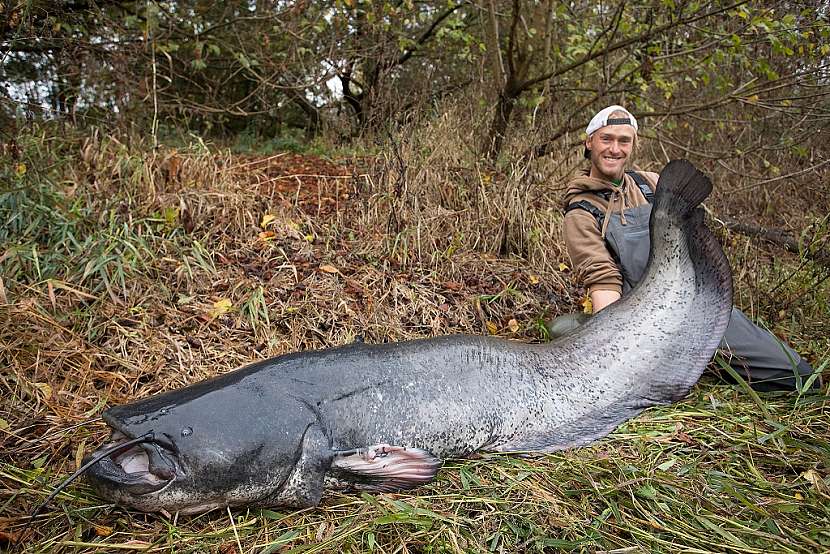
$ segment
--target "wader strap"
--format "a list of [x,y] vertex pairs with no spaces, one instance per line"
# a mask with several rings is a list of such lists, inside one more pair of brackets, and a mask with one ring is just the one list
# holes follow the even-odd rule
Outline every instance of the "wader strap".
[[596,220],[599,227],[601,230],[605,216],[601,210],[593,204],[585,200],[579,200],[581,201],[574,202],[570,204],[565,208],[564,213],[566,214],[571,211],[577,209],[581,209],[586,211],[593,215]]
[[[604,221],[605,215],[602,211],[593,204],[584,200],[570,203],[564,210],[565,214],[574,209],[581,209],[589,212],[594,216],[600,229],[602,229]],[[634,181],[649,204],[652,204],[654,199],[654,193],[651,189],[648,183],[642,175],[632,170],[627,170],[625,173],[629,175]],[[592,193],[608,201],[610,197],[610,191],[592,191]]]
[[653,203],[654,197],[654,193],[649,185],[645,179],[642,175],[632,170],[627,170],[625,173],[631,177],[637,185],[638,187],[649,204]]

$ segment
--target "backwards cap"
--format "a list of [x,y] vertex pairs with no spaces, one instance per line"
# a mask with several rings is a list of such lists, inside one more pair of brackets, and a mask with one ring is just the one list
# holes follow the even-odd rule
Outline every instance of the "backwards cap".
[[[586,129],[586,133],[589,137],[599,129],[608,125],[629,125],[633,127],[635,131],[638,131],[638,125],[634,116],[627,110],[621,106],[617,105],[611,105],[598,112],[591,120]],[[609,118],[610,115],[616,112],[621,112],[627,115],[627,117]],[[590,159],[590,150],[586,147],[584,151],[584,155],[585,159]]]
[[[605,108],[597,113],[591,120],[586,129],[586,134],[590,136],[599,129],[608,125],[631,125],[637,132],[638,128],[637,121],[631,113],[620,105],[613,105]],[[608,119],[613,112],[621,112],[626,113],[627,117]]]

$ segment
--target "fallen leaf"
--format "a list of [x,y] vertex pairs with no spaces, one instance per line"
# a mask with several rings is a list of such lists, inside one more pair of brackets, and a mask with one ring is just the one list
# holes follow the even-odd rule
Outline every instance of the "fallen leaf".
[[589,314],[593,313],[593,308],[591,299],[587,294],[583,299],[581,303],[581,304],[583,308],[583,312]]
[[269,231],[264,231],[259,233],[258,235],[259,239],[266,242],[272,240],[276,238],[276,234],[272,231],[268,230]]
[[493,322],[488,320],[487,322],[486,320],[486,327],[489,333],[492,334],[496,334],[498,330],[497,325]]
[[112,527],[100,525],[94,525],[95,532],[97,536],[101,537],[105,537],[113,534],[114,530]]
[[322,271],[326,273],[333,274],[339,273],[339,270],[335,267],[331,265],[327,264],[323,264],[318,268]]
[[20,537],[20,533],[10,532],[0,530],[0,542],[5,542],[9,544],[15,544],[19,541]]
[[677,432],[675,436],[676,440],[677,440],[684,443],[688,445],[694,445],[695,441],[686,433],[681,431],[682,432]]
[[51,280],[47,280],[47,290],[49,299],[53,309],[57,309],[56,304],[56,299],[54,291],[54,287]]
[[25,175],[27,171],[27,167],[25,163],[19,163],[16,168],[16,172],[19,177]]
[[529,280],[532,285],[535,285],[539,283],[540,282],[540,278],[536,275],[534,274],[530,274],[529,276]]
[[82,440],[77,449],[75,455],[75,465],[76,469],[80,468],[83,464],[83,458],[85,447],[85,440]]
[[818,488],[824,485],[824,481],[819,473],[812,469],[809,469],[801,474],[802,479],[803,478]]
[[167,159],[168,165],[168,173],[172,178],[178,175],[179,168],[182,162],[180,158],[174,153]]
[[52,387],[47,383],[35,383],[34,386],[43,393],[44,397],[49,398],[52,396]]
[[450,290],[457,291],[461,290],[462,288],[462,284],[457,282],[456,282],[449,281],[444,283],[444,287]]
[[213,305],[213,309],[210,314],[213,319],[217,318],[227,313],[231,310],[233,306],[231,300],[226,298],[221,299],[216,301]]
[[518,332],[519,328],[519,325],[516,319],[510,319],[508,323],[508,327],[511,332],[514,333]]
[[560,268],[558,269],[562,272],[570,270],[569,266],[563,262],[561,262],[558,267]]
[[269,223],[273,222],[276,218],[276,216],[272,214],[267,214],[267,213],[263,215],[260,225],[263,229],[265,229]]

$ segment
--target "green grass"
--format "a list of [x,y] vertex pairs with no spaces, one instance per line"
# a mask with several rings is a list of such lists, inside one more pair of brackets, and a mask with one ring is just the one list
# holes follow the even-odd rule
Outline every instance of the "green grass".
[[[445,464],[436,482],[413,493],[337,496],[326,499],[320,508],[295,512],[278,510],[233,510],[230,516],[222,511],[187,519],[139,515],[100,505],[89,489],[81,484],[60,495],[50,513],[38,519],[38,551],[83,546],[91,552],[130,547],[129,541],[141,541],[153,551],[192,551],[198,548],[214,551],[240,542],[245,552],[417,551],[424,552],[507,551],[590,551],[632,548],[657,552],[814,552],[830,549],[830,483],[825,472],[830,463],[825,396],[809,394],[794,402],[792,397],[768,397],[763,401],[771,419],[758,419],[755,403],[731,387],[706,382],[699,385],[689,400],[669,408],[651,409],[593,447],[528,459],[494,454]],[[17,500],[42,498],[51,487],[49,473],[3,466],[3,480],[27,488]]]

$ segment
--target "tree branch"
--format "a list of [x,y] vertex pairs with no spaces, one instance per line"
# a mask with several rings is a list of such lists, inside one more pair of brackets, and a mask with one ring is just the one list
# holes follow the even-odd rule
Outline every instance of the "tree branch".
[[416,46],[412,47],[401,54],[394,63],[393,66],[399,66],[406,62],[415,52],[421,46],[429,40],[437,28],[451,15],[463,6],[467,2],[461,2],[449,8],[435,19],[428,29],[426,29],[416,41]]
[[590,52],[579,59],[563,67],[531,79],[527,80],[520,85],[520,90],[524,91],[544,81],[571,71],[600,57],[633,44],[645,41],[673,28],[705,19],[731,10],[748,2],[748,0],[742,0],[726,7],[708,12],[685,19],[681,18],[635,36],[616,42],[598,51]]
[[752,238],[757,238],[772,244],[790,252],[801,255],[822,265],[830,267],[830,253],[823,248],[814,253],[807,251],[802,252],[798,242],[787,232],[781,229],[769,228],[758,225],[740,222],[731,218],[723,216],[716,216],[707,209],[712,217],[726,229],[733,231]]

